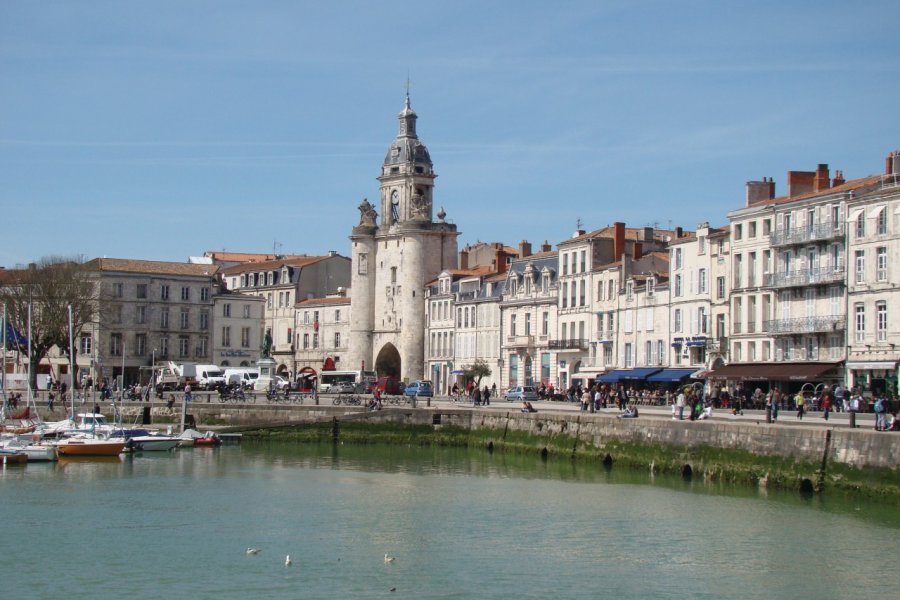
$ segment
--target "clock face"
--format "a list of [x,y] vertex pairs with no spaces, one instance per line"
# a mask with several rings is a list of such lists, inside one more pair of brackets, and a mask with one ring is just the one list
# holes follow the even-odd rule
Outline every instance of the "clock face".
[[399,195],[397,190],[394,190],[391,195],[391,200],[392,204],[397,204],[399,201]]

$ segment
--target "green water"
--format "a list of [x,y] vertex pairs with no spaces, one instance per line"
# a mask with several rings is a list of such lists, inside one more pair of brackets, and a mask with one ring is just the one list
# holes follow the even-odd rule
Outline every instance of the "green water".
[[[6,513],[0,585],[8,598],[346,598],[879,598],[898,597],[892,565],[899,549],[900,519],[896,508],[837,497],[818,498],[651,477],[645,474],[479,451],[361,446],[298,446],[246,443],[241,447],[181,450],[170,455],[128,457],[111,462],[84,461],[10,468],[0,472],[0,497]],[[261,549],[254,557],[244,553],[249,546]],[[396,556],[396,562],[384,564],[384,553]],[[289,553],[294,565],[283,566]]]

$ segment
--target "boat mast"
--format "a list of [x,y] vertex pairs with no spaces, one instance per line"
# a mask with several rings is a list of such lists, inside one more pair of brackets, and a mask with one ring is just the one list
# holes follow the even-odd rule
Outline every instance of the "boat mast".
[[7,318],[7,311],[5,303],[3,306],[2,327],[2,333],[0,333],[2,337],[2,343],[0,343],[0,348],[3,354],[2,361],[2,371],[0,371],[0,420],[5,420],[6,392],[6,340]]
[[32,371],[33,369],[32,360],[32,305],[30,302],[28,308],[28,369],[27,382],[28,396],[27,405],[31,405],[33,403],[32,380]]
[[68,304],[69,346],[69,364],[70,380],[71,408],[71,417],[74,422],[75,418],[75,375],[73,331],[73,319],[72,306]]

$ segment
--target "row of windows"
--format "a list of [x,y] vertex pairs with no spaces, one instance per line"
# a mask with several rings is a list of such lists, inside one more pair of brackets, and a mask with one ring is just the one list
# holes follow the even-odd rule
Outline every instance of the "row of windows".
[[[877,247],[875,250],[875,281],[880,282],[886,282],[888,279],[888,256],[886,247]],[[866,252],[863,248],[854,252],[854,281],[858,284],[866,283]]]
[[[149,324],[150,320],[149,311],[147,306],[141,305],[134,308],[134,323],[138,325],[144,325]],[[158,319],[157,323],[160,329],[168,329],[170,326],[170,312],[168,308],[163,308],[158,310]],[[181,329],[189,329],[191,325],[190,309],[185,307],[180,309],[178,323]],[[122,315],[123,309],[123,305],[114,305],[109,308],[111,322],[115,324],[120,324],[124,321]],[[209,328],[209,310],[203,308],[199,314],[198,329],[205,330]]]
[[[144,283],[135,284],[135,298],[140,299],[148,299],[148,293],[149,285]],[[113,282],[112,287],[113,297],[118,298],[125,298],[125,284],[120,282]],[[164,284],[159,286],[159,299],[165,301],[170,300],[170,285]],[[188,286],[181,286],[181,301],[191,301],[191,288]],[[205,302],[210,300],[210,290],[207,286],[200,289],[200,300]]]
[[[875,342],[886,342],[888,335],[888,318],[887,303],[884,301],[877,301],[874,306],[875,310]],[[854,303],[854,322],[855,342],[865,343],[867,339],[867,310],[864,303]]]
[[[232,303],[222,303],[222,316],[228,318],[232,316]],[[244,304],[242,314],[243,318],[251,318],[251,305],[247,304]]]
[[[286,282],[289,278],[289,268],[283,268],[279,276],[279,271],[272,271],[243,274],[240,275],[240,287],[259,287],[279,284],[279,279]],[[231,288],[237,288],[237,278],[233,276]]]
[[562,267],[561,271],[563,276],[568,275],[569,273],[570,261],[571,259],[571,273],[574,274],[587,272],[586,250],[582,250],[579,252],[561,253]]
[[[170,339],[164,336],[156,339],[154,348],[149,348],[147,334],[140,333],[134,336],[133,351],[134,356],[143,357],[153,353],[157,358],[170,356]],[[207,336],[201,336],[197,338],[193,354],[191,354],[191,338],[187,336],[179,336],[176,341],[177,349],[177,357],[182,358],[194,357],[199,358],[207,357],[209,353],[209,341]],[[109,352],[111,356],[122,356],[124,349],[124,333],[111,333],[110,338]],[[90,338],[85,335],[82,339],[82,345],[90,346]]]
[[434,357],[448,357],[453,355],[453,332],[445,332],[432,332],[430,337],[429,356]]
[[[549,312],[544,311],[541,316],[541,331],[540,335],[549,335]],[[518,316],[515,312],[510,315],[510,322],[509,335],[514,336],[518,335]],[[524,331],[523,335],[532,335],[532,313],[524,313]]]

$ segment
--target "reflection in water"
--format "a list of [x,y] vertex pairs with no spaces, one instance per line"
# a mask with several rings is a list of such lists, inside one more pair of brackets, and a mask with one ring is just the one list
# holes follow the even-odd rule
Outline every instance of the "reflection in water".
[[[267,597],[515,598],[586,597],[830,598],[891,596],[891,584],[869,558],[895,548],[900,520],[891,508],[832,496],[803,499],[796,495],[665,477],[566,461],[452,448],[308,445],[246,443],[241,447],[183,450],[167,455],[128,456],[117,462],[81,461],[1,474],[0,503],[14,507],[5,522],[6,539],[52,539],[55,548],[81,548],[75,560],[54,560],[50,576],[43,545],[18,544],[17,560],[0,563],[5,594],[56,597],[59,581],[73,582],[66,595],[89,598],[115,597],[151,589],[151,594],[224,598]],[[835,566],[820,566],[822,557],[836,556]],[[246,547],[261,547],[260,555],[247,558]],[[382,559],[385,552],[398,558],[387,567]],[[289,553],[294,567],[285,570],[283,560]]]

